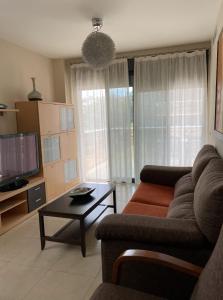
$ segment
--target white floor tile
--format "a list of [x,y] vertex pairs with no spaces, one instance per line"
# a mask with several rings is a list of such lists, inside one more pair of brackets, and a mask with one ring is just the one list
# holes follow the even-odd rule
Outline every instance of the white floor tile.
[[0,299],[3,300],[19,300],[24,298],[24,297],[35,284],[41,279],[44,274],[44,272],[40,269],[33,268],[29,268],[19,265],[14,264],[16,263],[8,263],[3,269],[0,273]]
[[70,274],[62,272],[49,271],[36,286],[32,288],[28,295],[23,300],[82,300],[86,294],[94,279],[87,277],[74,274]]
[[67,272],[72,274],[76,274],[93,277],[96,277],[99,272],[101,269],[101,258],[100,254],[87,255],[86,258],[82,257],[80,253],[79,254],[71,250],[68,252],[67,250],[66,255],[65,255],[60,258],[54,265],[51,270]]
[[102,282],[102,275],[100,271],[99,273],[92,283],[90,287],[85,295],[84,300],[89,300],[91,296],[92,296],[94,292],[97,288]]
[[[74,246],[50,242],[46,242],[46,248],[42,251],[40,247],[39,231],[38,214],[8,232],[0,237],[0,300],[70,300],[88,300],[94,291],[101,282],[101,244],[95,237],[95,231],[99,222],[107,215],[113,213],[113,209],[108,209],[96,222],[89,230],[86,235],[86,259],[81,256],[80,246]],[[117,201],[118,213],[125,206],[135,189],[134,185],[119,184],[116,189],[117,193]],[[63,226],[68,220],[63,219],[46,217],[45,222],[46,235],[51,235]]]
[[38,239],[27,239],[23,246],[23,250],[18,252],[18,254],[11,260],[12,262],[17,264],[21,264],[28,267],[37,267],[42,269],[46,271],[50,269],[62,256],[66,255],[66,245],[64,244],[52,243],[53,242],[47,243],[46,242],[46,246],[44,250],[41,250],[40,245],[40,240]]

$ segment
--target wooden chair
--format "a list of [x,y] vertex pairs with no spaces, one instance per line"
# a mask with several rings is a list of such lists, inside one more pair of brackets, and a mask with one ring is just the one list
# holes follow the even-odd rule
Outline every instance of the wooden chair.
[[[223,300],[223,226],[214,250],[208,262],[204,268],[194,265],[190,263],[174,257],[160,253],[145,250],[127,250],[116,260],[113,266],[113,275],[112,279],[113,283],[103,283],[98,287],[90,299],[95,300],[151,300],[170,299],[179,300],[183,299],[202,300]],[[175,276],[175,288],[171,283],[169,287],[169,291],[166,290],[167,284],[163,290],[163,282],[159,281],[160,289],[157,296],[157,291],[153,292],[152,293],[153,287],[150,288],[151,293],[147,293],[132,289],[128,286],[122,286],[122,274],[123,268],[129,264],[133,266],[133,262],[142,263],[147,269],[151,266],[156,267],[161,267],[159,271],[165,270],[170,274],[170,278],[174,272]],[[178,285],[178,281],[176,278],[181,278],[182,274],[186,276],[184,280],[186,288],[184,290],[182,282]],[[148,286],[151,285],[152,279],[148,277]],[[191,284],[188,288],[187,280],[191,280]],[[171,281],[167,276],[166,281]]]

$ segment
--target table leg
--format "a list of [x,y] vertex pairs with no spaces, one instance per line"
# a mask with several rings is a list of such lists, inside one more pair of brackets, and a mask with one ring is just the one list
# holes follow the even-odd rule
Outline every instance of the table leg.
[[85,257],[86,255],[86,248],[85,233],[85,228],[84,219],[81,219],[80,222],[80,232],[81,244],[81,248],[82,256]]
[[39,221],[40,237],[41,245],[41,249],[42,251],[45,247],[45,233],[44,222],[44,218],[43,216],[39,214]]
[[114,213],[117,213],[116,198],[116,189],[114,189],[113,192],[113,201]]

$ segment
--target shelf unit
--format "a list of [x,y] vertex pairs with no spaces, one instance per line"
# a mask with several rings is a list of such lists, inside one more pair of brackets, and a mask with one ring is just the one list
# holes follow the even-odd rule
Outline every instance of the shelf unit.
[[12,112],[19,112],[19,110],[17,109],[0,109],[0,116],[3,116],[5,114],[3,113]]
[[22,102],[16,102],[15,107],[20,110],[17,114],[17,127],[19,132],[34,132],[38,133],[39,139],[40,167],[41,166],[42,175],[45,179],[46,183],[46,197],[48,202],[67,192],[79,183],[77,156],[77,142],[74,115],[74,105],[54,102],[35,101],[31,102],[24,101]]
[[0,204],[0,215],[1,215],[6,212],[17,206],[18,206],[24,203],[25,201],[26,203],[26,199],[25,196],[19,194],[18,196],[20,197],[17,197],[17,195],[9,199],[4,201],[1,203]]
[[36,212],[35,210],[29,213],[28,210],[28,191],[44,183],[45,182],[44,178],[40,177],[34,177],[29,179],[29,183],[25,186],[19,189],[13,191],[5,192],[0,192],[0,235],[4,233],[15,226],[23,221],[28,218]]

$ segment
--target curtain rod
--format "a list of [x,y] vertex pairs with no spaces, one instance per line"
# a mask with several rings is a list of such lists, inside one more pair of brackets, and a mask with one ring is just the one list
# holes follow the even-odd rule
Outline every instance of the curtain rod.
[[[197,50],[206,50],[206,51],[210,50],[211,44],[211,42],[200,42],[202,43],[198,43],[186,45],[182,45],[170,47],[158,48],[142,50],[131,51],[118,53],[117,54],[115,58],[117,59],[122,58],[133,59],[139,57],[150,56],[154,57],[156,56],[168,54],[185,52],[187,53],[191,53]],[[69,65],[74,65],[79,63],[83,63],[83,62],[82,58],[75,58],[73,59],[68,59],[67,61]]]
[[142,55],[143,54],[139,55],[121,55],[116,57],[117,59],[122,58],[132,59],[140,57],[145,57],[147,56],[154,57],[162,55],[165,55],[179,53],[192,53],[196,51],[200,51],[204,50],[206,51],[210,49],[208,48],[198,48],[200,49],[186,50],[182,50],[165,52],[150,53]]

